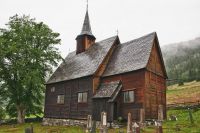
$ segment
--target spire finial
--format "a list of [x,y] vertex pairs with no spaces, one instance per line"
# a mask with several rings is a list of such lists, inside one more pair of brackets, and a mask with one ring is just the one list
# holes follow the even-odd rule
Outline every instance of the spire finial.
[[85,2],[87,2],[86,9],[88,12],[88,0]]
[[116,31],[117,35],[119,34],[118,28]]

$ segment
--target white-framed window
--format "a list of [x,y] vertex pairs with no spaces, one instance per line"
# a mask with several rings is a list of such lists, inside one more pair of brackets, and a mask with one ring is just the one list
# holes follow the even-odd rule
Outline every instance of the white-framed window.
[[78,103],[87,103],[87,92],[79,92],[78,95]]
[[58,95],[57,98],[57,104],[64,104],[64,95]]
[[130,91],[124,91],[123,93],[124,103],[129,103],[134,102],[134,91],[132,90]]
[[55,87],[51,87],[51,92],[55,92]]

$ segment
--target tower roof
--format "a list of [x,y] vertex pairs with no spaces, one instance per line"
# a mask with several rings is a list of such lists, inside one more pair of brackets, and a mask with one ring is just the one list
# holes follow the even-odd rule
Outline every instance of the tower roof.
[[90,22],[88,13],[88,9],[86,12],[84,21],[81,32],[78,36],[83,35],[87,35],[91,36],[95,38],[93,34],[92,33]]

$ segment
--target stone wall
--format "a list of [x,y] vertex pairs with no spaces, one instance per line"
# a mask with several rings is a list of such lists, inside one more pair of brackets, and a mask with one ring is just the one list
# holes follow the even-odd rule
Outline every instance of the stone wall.
[[[86,127],[87,123],[87,120],[81,120],[67,119],[63,119],[47,118],[43,118],[42,125],[45,126],[79,126]],[[114,128],[119,128],[119,125],[116,123],[111,123],[111,126]],[[96,121],[96,128],[100,128],[101,121],[100,123],[100,121]],[[109,128],[110,124],[110,123],[108,123],[107,125]]]
[[86,120],[80,120],[66,119],[62,119],[48,118],[43,118],[43,120],[42,125],[47,126],[86,126],[87,122]]

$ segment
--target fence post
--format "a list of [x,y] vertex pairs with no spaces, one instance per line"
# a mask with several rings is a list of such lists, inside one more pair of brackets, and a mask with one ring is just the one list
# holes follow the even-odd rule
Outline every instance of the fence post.
[[133,133],[132,124],[132,116],[130,112],[128,114],[127,129],[127,133]]
[[88,114],[87,121],[86,133],[91,133],[92,123],[92,117],[93,116],[89,115]]
[[101,126],[100,133],[107,133],[107,113],[106,112],[102,112],[101,115]]
[[194,124],[194,121],[190,107],[189,109],[188,107],[189,117],[191,124]]

